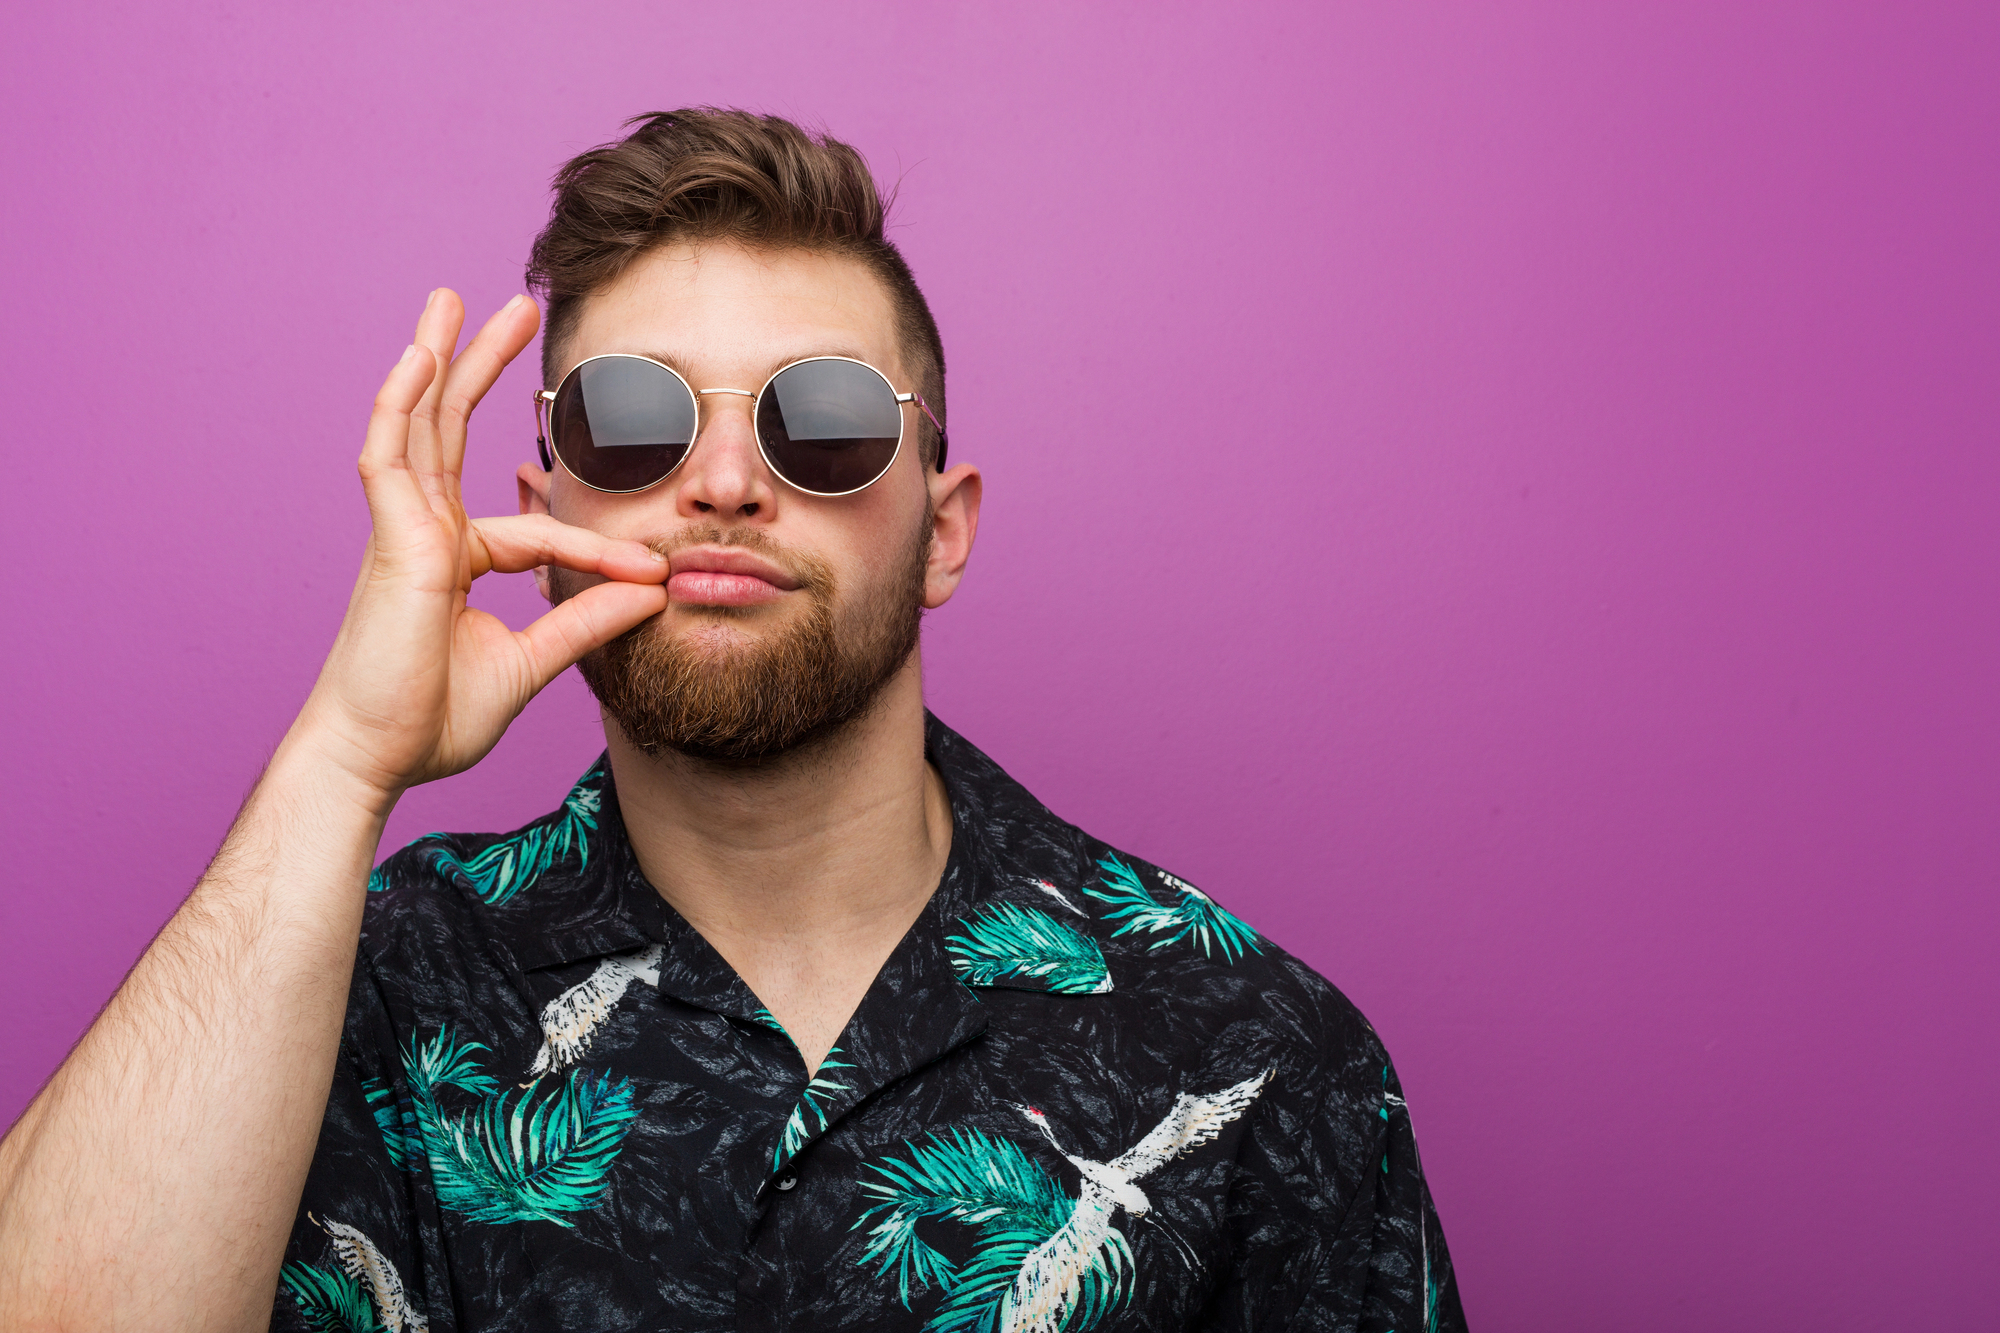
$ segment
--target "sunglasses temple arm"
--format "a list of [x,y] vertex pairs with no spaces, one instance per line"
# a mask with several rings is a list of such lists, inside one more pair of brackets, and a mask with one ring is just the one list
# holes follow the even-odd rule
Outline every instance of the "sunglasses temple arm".
[[550,455],[546,428],[544,423],[545,391],[537,390],[534,395],[533,404],[535,417],[538,454],[542,469],[546,472],[553,471],[553,461]]
[[944,427],[930,408],[920,393],[913,392],[907,397],[917,404],[939,433],[939,445],[937,457],[937,467],[941,474],[944,470],[948,444],[948,438]]

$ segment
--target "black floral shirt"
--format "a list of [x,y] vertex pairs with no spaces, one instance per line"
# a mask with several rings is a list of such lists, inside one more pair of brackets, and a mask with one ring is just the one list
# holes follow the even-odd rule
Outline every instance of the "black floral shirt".
[[624,831],[607,766],[600,760],[552,814],[507,837],[431,835],[394,854],[374,874],[333,1090],[276,1298],[275,1328],[327,1330],[922,1330],[926,1333],[1110,1333],[1114,1330],[1427,1330],[1463,1328],[1461,1304],[1394,1070],[1370,1025],[1336,990],[1192,885],[1063,823],[967,742],[931,718],[926,749],[945,780],[955,819],[949,863],[934,896],[889,959],[816,1076],[743,980],[642,878]]

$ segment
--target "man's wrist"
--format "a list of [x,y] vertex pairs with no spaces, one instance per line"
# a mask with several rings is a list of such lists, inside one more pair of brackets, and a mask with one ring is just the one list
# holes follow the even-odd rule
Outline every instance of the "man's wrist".
[[341,822],[344,814],[374,822],[379,832],[407,785],[380,774],[368,756],[356,753],[352,742],[302,714],[281,742],[268,765],[260,786],[275,795],[296,796]]

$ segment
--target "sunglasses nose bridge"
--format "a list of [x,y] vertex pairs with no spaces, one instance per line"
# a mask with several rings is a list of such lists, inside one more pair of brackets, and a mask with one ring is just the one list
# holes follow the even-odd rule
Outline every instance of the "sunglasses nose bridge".
[[752,400],[748,410],[751,428],[750,434],[754,446],[756,436],[754,403],[759,395],[756,391],[727,387],[716,387],[694,391],[697,406],[696,445],[704,437],[715,418],[704,410],[707,405],[704,400],[710,395],[727,395]]
[[[757,438],[754,403],[758,392],[738,388],[720,387],[694,390],[698,413],[694,439],[679,470],[684,500],[733,512],[748,504],[755,506],[771,494],[772,481]],[[745,399],[740,419],[731,410],[718,413],[710,409],[727,405],[729,398]]]
[[727,395],[740,397],[752,400],[750,411],[752,416],[752,434],[755,435],[754,401],[759,396],[756,391],[727,387],[716,387],[694,391],[697,405],[697,439],[707,424],[702,419],[703,400],[709,395]]

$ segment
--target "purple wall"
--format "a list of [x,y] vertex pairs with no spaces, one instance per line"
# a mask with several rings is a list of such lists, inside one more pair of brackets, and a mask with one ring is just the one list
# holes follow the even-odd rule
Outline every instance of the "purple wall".
[[[933,704],[1062,813],[1201,882],[1344,987],[1397,1054],[1474,1323],[1482,1331],[1972,1327],[1993,1305],[2000,707],[2000,376],[2000,12],[1990,4],[1264,6],[598,4],[326,5],[41,6],[12,20],[0,85],[10,523],[4,742],[11,871],[0,891],[0,1123],[17,1113],[199,871],[330,642],[367,526],[353,467],[369,399],[432,285],[455,284],[482,313],[515,291],[553,167],[639,111],[713,100],[823,122],[903,185],[896,235],[939,310],[951,359],[954,454],[985,465],[989,502],[971,578],[927,635]],[[408,798],[389,834],[510,827],[549,807],[601,743],[573,673],[533,708],[481,769]],[[475,428],[466,489],[474,511],[513,511],[512,466],[529,455],[530,356],[508,373]],[[535,609],[526,578],[483,585],[482,603],[520,621]]]

